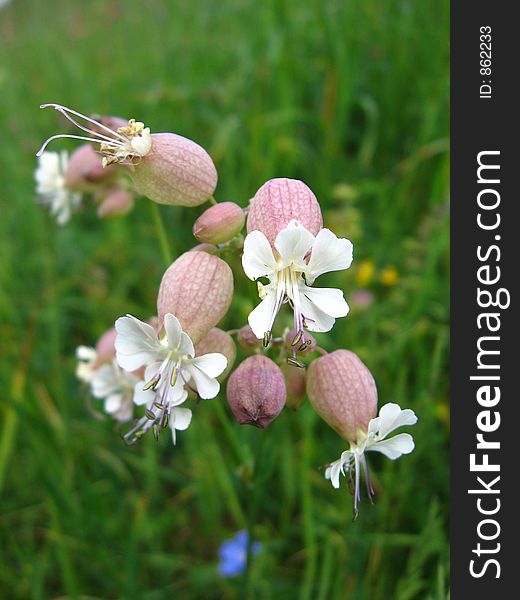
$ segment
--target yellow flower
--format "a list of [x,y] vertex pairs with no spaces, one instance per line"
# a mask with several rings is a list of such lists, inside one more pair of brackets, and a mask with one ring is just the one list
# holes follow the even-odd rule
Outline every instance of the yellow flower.
[[375,270],[375,266],[372,260],[368,259],[364,259],[359,265],[356,275],[356,281],[358,285],[362,287],[366,287],[370,283],[373,278]]
[[382,270],[380,276],[380,280],[382,285],[390,287],[396,285],[399,280],[399,275],[396,268],[390,264]]

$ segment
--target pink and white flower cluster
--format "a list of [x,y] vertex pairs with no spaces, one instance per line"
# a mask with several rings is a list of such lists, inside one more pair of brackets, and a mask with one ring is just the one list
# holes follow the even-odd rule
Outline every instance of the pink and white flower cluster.
[[[127,314],[116,319],[114,328],[101,338],[96,349],[79,347],[77,376],[90,386],[93,397],[103,399],[105,412],[121,423],[131,420],[135,410],[141,413],[123,437],[131,445],[151,429],[156,438],[168,427],[175,444],[177,431],[187,430],[193,416],[192,398],[213,399],[219,394],[222,380],[230,373],[237,353],[232,334],[247,356],[229,376],[226,393],[230,409],[238,422],[265,428],[280,414],[286,403],[296,411],[306,395],[314,409],[349,445],[339,459],[326,466],[325,475],[337,489],[342,474],[353,483],[355,515],[361,498],[360,478],[365,477],[368,498],[373,495],[365,453],[376,450],[393,460],[414,450],[413,438],[406,432],[387,438],[393,430],[417,422],[414,412],[389,402],[377,412],[377,392],[373,376],[357,355],[348,350],[324,351],[312,335],[331,331],[337,319],[347,316],[350,310],[341,288],[315,286],[321,275],[348,270],[353,260],[353,244],[324,226],[319,201],[303,181],[284,178],[271,179],[261,186],[245,209],[235,202],[217,203],[213,196],[219,179],[212,159],[201,146],[174,133],[155,133],[141,122],[110,117],[97,120],[58,104],[48,104],[86,135],[58,134],[46,140],[38,154],[37,191],[62,224],[79,205],[81,194],[90,193],[100,202],[99,215],[123,213],[141,195],[159,204],[191,207],[212,203],[194,223],[193,234],[200,244],[173,261],[164,274],[157,293],[157,318],[150,324]],[[245,313],[238,302],[230,316],[234,290],[233,260],[223,260],[240,252],[242,267],[235,275],[244,275],[257,284],[259,302]],[[84,143],[71,157],[46,151],[48,142],[62,138],[81,139]],[[221,321],[236,316],[235,329],[228,331],[217,328]]]

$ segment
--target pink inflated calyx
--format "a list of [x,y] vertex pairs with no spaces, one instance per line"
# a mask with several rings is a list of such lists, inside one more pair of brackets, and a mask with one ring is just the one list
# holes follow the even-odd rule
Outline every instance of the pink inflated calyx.
[[287,330],[283,336],[283,340],[285,347],[289,354],[292,354],[295,359],[296,353],[303,354],[313,351],[317,345],[316,339],[306,330],[303,336],[301,329],[299,333],[294,327],[290,330]]
[[109,166],[104,168],[102,162],[102,158],[98,152],[89,144],[84,144],[79,147],[70,155],[64,175],[66,186],[70,189],[82,191],[90,191],[94,190],[103,184],[105,185],[114,179],[115,173],[115,166]]
[[287,406],[293,410],[297,410],[304,402],[306,387],[306,373],[304,369],[296,368],[293,366],[286,363],[281,365],[281,369],[284,375],[287,392]]
[[166,314],[171,313],[178,319],[183,329],[196,345],[210,330],[217,325],[227,312],[231,303],[233,292],[233,277],[230,267],[219,257],[203,252],[195,252],[191,251],[182,255],[171,264],[164,274],[159,289],[157,305],[160,328]]
[[285,404],[287,395],[284,377],[279,367],[271,360],[265,356],[255,355],[244,360],[230,376],[227,387],[227,399],[234,416],[240,424],[250,424],[260,428],[265,428],[278,416]]
[[310,365],[307,371],[307,394],[311,403],[318,414],[346,441],[356,443],[359,430],[366,433],[370,420],[376,416],[377,404],[377,391],[375,382],[369,370],[354,352],[343,350],[338,350],[314,360]]
[[152,145],[150,151],[143,157],[139,163],[129,167],[131,176],[136,189],[141,194],[160,204],[176,205],[190,207],[198,206],[212,198],[218,179],[216,168],[210,156],[200,145],[189,139],[173,133],[157,133],[152,135]]
[[234,203],[230,202],[223,202],[210,207],[203,212],[193,225],[193,234],[196,239],[201,242],[213,244],[219,244],[227,242],[239,234],[243,227],[245,220],[245,216],[241,207]]
[[245,325],[238,330],[237,335],[237,343],[244,349],[258,348],[261,346],[261,342],[256,336],[249,325]]
[[212,328],[195,347],[195,356],[202,356],[206,354],[217,353],[223,354],[227,360],[227,365],[225,371],[218,377],[218,381],[223,381],[228,375],[232,368],[236,358],[236,346],[230,334],[223,330],[218,328]]
[[117,186],[103,191],[95,197],[99,201],[99,205],[97,211],[99,217],[104,218],[124,215],[131,211],[134,205],[135,199],[134,194],[121,187]]
[[77,111],[56,103],[42,104],[40,108],[54,108],[80,130],[84,134],[57,134],[47,139],[38,151],[37,156],[41,156],[50,142],[59,138],[67,138],[78,139],[96,144],[101,155],[103,166],[121,165],[128,169],[133,180],[136,191],[146,196],[157,203],[186,206],[197,206],[212,198],[217,182],[217,173],[211,157],[204,149],[193,141],[173,133],[159,133],[151,134],[149,127],[145,127],[144,123],[131,118],[125,125],[121,125],[118,118],[96,120]]
[[112,327],[100,336],[96,344],[96,355],[95,368],[99,367],[103,363],[111,361],[115,356],[115,341],[117,334],[116,330]]
[[273,246],[278,233],[288,225],[291,220],[295,219],[315,236],[323,227],[323,221],[320,206],[315,196],[308,186],[299,180],[283,178],[276,178],[268,181],[257,191],[250,204],[247,220],[247,232],[258,230],[262,232]]

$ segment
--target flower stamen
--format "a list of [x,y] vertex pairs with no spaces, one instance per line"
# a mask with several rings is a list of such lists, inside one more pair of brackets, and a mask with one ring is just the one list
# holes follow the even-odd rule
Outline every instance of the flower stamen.
[[[41,105],[40,108],[54,108],[70,122],[79,129],[87,133],[90,137],[67,134],[58,134],[50,137],[44,142],[36,155],[41,156],[50,142],[60,138],[77,139],[87,142],[100,144],[100,151],[103,155],[103,166],[115,163],[128,164],[137,162],[151,150],[152,140],[149,128],[145,128],[143,123],[137,122],[133,119],[129,120],[127,126],[121,127],[115,131],[101,123],[74,110],[58,104],[50,103]],[[77,116],[96,127],[86,127],[70,115]]]

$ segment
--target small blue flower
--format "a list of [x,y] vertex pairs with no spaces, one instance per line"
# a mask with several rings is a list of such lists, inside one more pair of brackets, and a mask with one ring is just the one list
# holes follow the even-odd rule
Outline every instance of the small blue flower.
[[[241,530],[232,538],[224,541],[218,551],[219,559],[218,571],[224,577],[233,577],[240,574],[245,570],[247,561],[247,549],[249,536],[245,530]],[[254,556],[259,553],[261,549],[261,544],[255,541],[252,545],[252,552]]]

